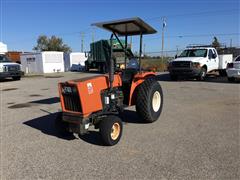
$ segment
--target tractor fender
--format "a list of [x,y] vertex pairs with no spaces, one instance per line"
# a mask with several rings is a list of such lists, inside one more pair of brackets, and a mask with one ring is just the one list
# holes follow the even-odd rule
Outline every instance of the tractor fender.
[[137,73],[134,77],[132,81],[130,92],[129,99],[129,106],[135,105],[136,90],[139,85],[143,83],[146,79],[152,77],[156,77],[156,73],[154,72],[143,72],[141,73]]

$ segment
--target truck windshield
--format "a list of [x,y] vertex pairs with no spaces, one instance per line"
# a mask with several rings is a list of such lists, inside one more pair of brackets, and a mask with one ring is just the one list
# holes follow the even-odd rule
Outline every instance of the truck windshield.
[[6,55],[1,55],[0,53],[0,63],[5,62],[13,62],[11,60],[6,57]]
[[206,57],[207,55],[207,49],[187,49],[189,50],[184,50],[180,55],[179,57]]

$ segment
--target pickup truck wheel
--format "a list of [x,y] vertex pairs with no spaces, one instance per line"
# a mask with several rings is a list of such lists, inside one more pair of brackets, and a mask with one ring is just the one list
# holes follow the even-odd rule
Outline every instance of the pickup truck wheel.
[[228,81],[230,82],[234,82],[235,80],[235,78],[233,77],[228,77]]
[[101,136],[104,144],[108,146],[112,146],[118,143],[122,135],[122,131],[123,127],[121,119],[118,116],[110,115],[106,117],[100,122],[100,123],[99,127]]
[[142,117],[143,121],[147,123],[151,123],[155,121],[159,118],[162,111],[163,103],[163,96],[162,89],[159,83],[153,78],[148,78],[140,85],[139,86],[137,90],[136,103],[136,110],[139,116]]
[[21,78],[21,76],[15,76],[11,78],[13,78],[13,80],[20,80]]
[[223,77],[225,77],[227,75],[226,70],[219,70],[219,75]]
[[170,79],[173,81],[177,81],[178,80],[178,76],[176,75],[171,75],[170,73]]
[[89,70],[87,65],[86,64],[84,68],[85,72],[86,72],[90,71]]
[[202,67],[201,70],[200,74],[197,78],[197,80],[201,81],[205,80],[207,71],[205,67]]
[[55,128],[58,134],[62,136],[69,136],[73,134],[73,133],[68,131],[68,123],[62,121],[62,114],[63,113],[59,112],[56,117],[55,120]]

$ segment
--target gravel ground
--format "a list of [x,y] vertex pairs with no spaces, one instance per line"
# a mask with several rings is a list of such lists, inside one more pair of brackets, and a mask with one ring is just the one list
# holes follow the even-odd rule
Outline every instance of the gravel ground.
[[159,74],[159,80],[162,86],[164,95],[164,105],[162,114],[159,120],[151,124],[141,124],[133,106],[125,111],[124,129],[122,139],[115,147],[104,147],[98,134],[94,129],[90,134],[80,138],[76,136],[65,138],[59,137],[55,131],[53,124],[53,119],[60,108],[57,87],[58,82],[91,75],[82,73],[66,73],[55,76],[40,77],[42,76],[24,78],[20,81],[6,81],[0,82],[1,144],[1,179],[105,179],[223,179],[239,179],[239,130],[240,108],[240,84],[228,83],[226,78],[209,77],[206,82],[190,81],[184,81],[170,82],[167,74]]

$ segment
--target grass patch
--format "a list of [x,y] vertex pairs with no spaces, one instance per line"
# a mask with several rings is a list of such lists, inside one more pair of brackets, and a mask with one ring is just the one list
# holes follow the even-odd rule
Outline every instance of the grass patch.
[[154,58],[146,58],[142,59],[142,67],[145,69],[147,69],[155,71],[162,72],[167,71],[167,67],[168,61],[170,59],[164,58],[163,60],[159,58],[158,59]]

